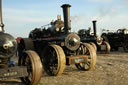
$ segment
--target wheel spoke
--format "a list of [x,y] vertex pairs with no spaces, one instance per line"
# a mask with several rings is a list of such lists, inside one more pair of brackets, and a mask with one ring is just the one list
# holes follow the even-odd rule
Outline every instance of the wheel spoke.
[[92,63],[88,62],[86,63],[90,68],[90,64]]

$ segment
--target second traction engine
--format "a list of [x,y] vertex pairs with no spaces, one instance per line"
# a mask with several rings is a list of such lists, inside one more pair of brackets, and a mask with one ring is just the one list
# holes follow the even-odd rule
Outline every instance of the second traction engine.
[[[128,29],[124,28],[125,29],[118,29],[117,31],[113,32],[112,32],[109,30],[104,30],[104,32],[102,34],[103,39],[109,42],[111,46],[112,49],[110,50],[113,50],[118,51],[119,49],[119,47],[123,47],[124,51],[127,52],[128,52]],[[105,33],[105,31],[106,31],[106,32]]]
[[96,21],[94,21],[96,20],[92,21],[93,25],[93,33],[90,27],[88,30],[84,29],[80,29],[78,32],[78,36],[79,35],[82,42],[87,42],[93,46],[96,51],[98,50],[99,51],[103,53],[110,53],[110,50],[111,48],[109,44],[105,39],[104,41],[102,36],[97,36],[97,32],[95,31],[97,31],[96,26]]
[[70,18],[70,9],[68,8],[72,7],[68,4],[65,4],[61,6],[63,9],[64,19],[64,23],[59,15],[58,18],[56,21],[52,21],[48,27],[42,26],[42,28],[36,28],[30,32],[29,37],[30,38],[22,38],[19,44],[20,47],[21,45],[21,49],[19,49],[20,53],[25,50],[28,49],[32,49],[36,51],[40,56],[42,60],[42,62],[44,69],[48,75],[60,75],[63,71],[65,67],[65,65],[75,64],[75,65],[78,69],[88,71],[93,69],[96,63],[96,52],[92,46],[86,43],[82,43],[80,40],[80,38],[76,33],[72,32],[69,31],[71,31]]

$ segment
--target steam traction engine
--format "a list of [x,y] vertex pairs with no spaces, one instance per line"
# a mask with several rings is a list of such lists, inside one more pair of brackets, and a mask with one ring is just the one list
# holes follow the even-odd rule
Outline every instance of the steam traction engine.
[[42,65],[40,59],[38,55],[35,51],[28,50],[23,52],[23,55],[20,56],[19,65],[17,66],[13,66],[10,64],[11,60],[11,57],[16,53],[17,49],[17,42],[10,34],[6,33],[4,33],[4,25],[2,21],[2,9],[1,0],[0,1],[0,80],[6,79],[9,78],[21,78],[22,81],[27,85],[35,85],[40,82],[42,71]]
[[92,21],[93,25],[93,29],[94,31],[95,32],[91,33],[91,28],[87,29],[89,30],[83,29],[82,29],[78,31],[78,35],[79,35],[82,42],[87,42],[91,44],[97,52],[97,50],[104,53],[109,53],[111,48],[108,42],[104,40],[103,39],[102,37],[98,36],[97,37],[96,28],[96,21]]
[[70,26],[70,16],[69,11],[70,6],[69,4],[66,4],[62,5],[62,6],[64,14],[64,23],[59,16],[56,21],[52,22],[51,21],[51,26],[46,29],[44,26],[41,30],[41,28],[37,28],[31,31],[29,35],[29,38],[24,38],[20,40],[19,47],[20,45],[22,49],[19,49],[20,52],[22,52],[22,50],[28,49],[32,49],[34,50],[41,56],[42,62],[44,69],[48,75],[60,75],[63,71],[65,67],[65,65],[75,64],[76,67],[81,70],[92,70],[94,67],[96,63],[96,53],[92,46],[86,43],[82,43],[80,40],[79,36],[76,33],[70,32],[71,27]]
[[109,42],[111,46],[112,50],[116,50],[117,51],[119,47],[123,47],[124,51],[128,52],[128,29],[119,29],[115,32],[110,32],[110,30],[107,31],[109,32],[105,32],[105,30],[102,34],[103,39]]

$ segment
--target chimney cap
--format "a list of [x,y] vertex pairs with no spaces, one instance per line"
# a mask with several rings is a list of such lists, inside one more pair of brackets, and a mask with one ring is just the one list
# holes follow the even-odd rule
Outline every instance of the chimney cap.
[[93,20],[92,22],[97,22],[97,20]]
[[67,7],[71,7],[71,5],[69,4],[64,4],[61,6],[62,8]]

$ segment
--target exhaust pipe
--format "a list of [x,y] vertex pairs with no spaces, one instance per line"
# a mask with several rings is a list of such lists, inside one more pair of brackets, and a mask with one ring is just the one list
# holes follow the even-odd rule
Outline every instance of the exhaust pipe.
[[66,35],[68,33],[71,28],[70,17],[70,9],[71,5],[67,4],[65,4],[61,6],[63,9],[64,21],[64,28]]
[[2,0],[0,0],[0,32],[4,32],[4,26],[2,18]]
[[93,23],[93,26],[94,36],[97,36],[97,32],[95,31],[97,31],[96,26],[96,22],[98,21],[95,20],[91,22]]

